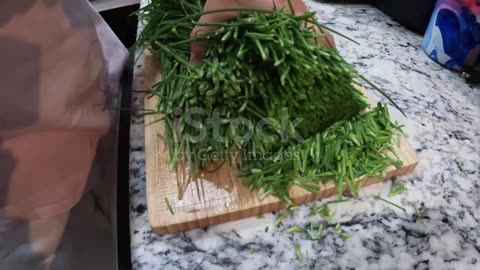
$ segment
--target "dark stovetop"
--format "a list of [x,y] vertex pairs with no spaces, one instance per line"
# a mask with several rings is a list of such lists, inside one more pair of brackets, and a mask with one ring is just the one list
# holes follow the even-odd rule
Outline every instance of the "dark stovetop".
[[[131,262],[129,216],[129,154],[130,132],[130,121],[131,111],[127,109],[121,111],[119,131],[118,168],[117,193],[117,243],[119,270],[128,270],[132,268]],[[139,5],[134,5],[106,11],[100,13],[105,20],[126,47],[129,48],[133,45],[136,39],[137,23],[136,17],[131,15],[134,11],[138,10]],[[123,90],[121,108],[131,108],[131,87]],[[133,71],[130,77],[133,77]]]

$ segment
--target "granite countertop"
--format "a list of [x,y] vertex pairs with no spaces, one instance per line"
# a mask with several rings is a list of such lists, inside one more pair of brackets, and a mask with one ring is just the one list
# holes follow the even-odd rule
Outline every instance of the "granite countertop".
[[[305,269],[480,269],[480,154],[480,88],[467,85],[459,75],[444,69],[429,59],[422,50],[422,37],[408,31],[374,8],[362,5],[345,5],[323,4],[307,1],[310,7],[317,12],[321,21],[358,41],[361,45],[356,45],[339,37],[336,40],[340,53],[363,74],[389,93],[410,118],[406,132],[421,161],[415,172],[398,180],[406,185],[408,191],[390,199],[406,208],[406,213],[385,203],[372,199],[372,195],[389,193],[391,181],[366,188],[360,199],[332,205],[337,214],[334,223],[341,223],[343,230],[353,233],[351,239],[343,240],[335,234],[333,226],[326,229],[320,242],[311,242],[301,235],[286,234],[285,230],[294,225],[306,226],[309,220],[307,214],[312,204],[303,206],[289,216],[280,228],[273,229],[274,215],[267,215],[262,219],[253,218],[175,235],[156,236],[149,227],[146,210],[145,181],[144,125],[142,118],[134,118],[131,133],[130,216],[132,257],[134,269]],[[135,85],[137,90],[143,90],[143,65],[137,63]],[[294,248],[298,242],[306,258],[297,261]],[[141,97],[135,96],[135,106],[142,107]],[[415,206],[423,218],[415,216]],[[270,225],[268,234],[263,230]]]

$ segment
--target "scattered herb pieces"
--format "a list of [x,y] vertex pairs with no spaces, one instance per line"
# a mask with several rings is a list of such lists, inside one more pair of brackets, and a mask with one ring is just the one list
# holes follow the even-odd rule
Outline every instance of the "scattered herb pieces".
[[352,234],[348,232],[345,232],[341,233],[341,238],[344,240],[346,240],[352,237]]
[[345,240],[349,239],[352,235],[351,233],[347,232],[346,232],[342,229],[340,224],[339,223],[335,226],[334,230],[335,228],[335,233],[340,236],[343,240]]
[[373,197],[377,200],[380,200],[395,207],[396,207],[405,212],[407,212],[407,210],[403,207],[397,204],[387,200],[383,198],[378,195]]
[[413,207],[415,211],[415,215],[418,221],[420,221],[425,227],[426,229],[426,225],[424,221],[423,217],[418,208],[414,205],[411,206]]
[[288,235],[289,234],[297,232],[304,233],[309,233],[306,230],[298,226],[295,226],[291,227],[291,228],[287,230]]
[[330,224],[332,224],[333,220],[336,215],[336,211],[331,211],[327,203],[320,213],[322,216],[323,217],[327,219],[327,223]]
[[348,202],[351,200],[349,199],[343,199],[341,200],[335,200],[327,202],[327,204],[332,204],[343,203]]
[[[294,226],[287,230],[288,235],[289,234],[296,233],[300,233],[306,236],[307,239],[310,240],[315,241],[320,239],[320,237],[316,235],[314,236],[307,230],[298,226]],[[310,223],[310,231],[312,231],[313,233],[314,229],[312,223]],[[323,232],[323,225],[321,225],[321,229]],[[318,235],[318,230],[317,233]]]
[[336,214],[336,212],[334,211],[332,212],[329,207],[328,204],[329,203],[318,206],[315,204],[311,209],[309,213],[309,215],[310,217],[315,216],[320,214],[323,218],[326,218],[328,223],[331,224]]
[[388,197],[393,197],[402,193],[408,190],[406,188],[403,184],[398,183],[394,180],[393,179],[392,184]]
[[295,252],[297,260],[301,260],[303,257],[302,252],[300,248],[300,246],[301,245],[297,244],[295,246]]
[[323,232],[324,228],[324,225],[323,224],[319,224],[319,227],[317,231],[316,236],[317,237],[319,238]]
[[296,205],[295,206],[291,206],[287,209],[290,211],[295,211],[301,208],[299,207],[301,206]]
[[255,254],[256,253],[256,249],[255,249],[252,247],[250,247],[249,250],[250,254]]
[[285,218],[286,217],[282,214],[280,214],[277,218],[274,224],[274,227],[279,227],[282,222]]
[[171,205],[168,199],[169,198],[165,198],[165,203],[170,213],[173,215],[175,214]]
[[468,176],[468,174],[458,162],[457,165],[460,171],[464,176]]
[[341,234],[342,230],[341,232],[341,225],[338,223],[335,227],[335,232],[337,235]]
[[319,212],[322,206],[318,207],[317,204],[314,204],[310,211],[308,215],[310,217],[312,217],[319,214]]

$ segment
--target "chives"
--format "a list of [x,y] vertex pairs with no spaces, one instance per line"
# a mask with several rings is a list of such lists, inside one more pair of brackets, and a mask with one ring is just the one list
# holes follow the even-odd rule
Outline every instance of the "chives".
[[[181,164],[190,166],[190,177],[195,177],[213,161],[219,161],[208,154],[219,153],[221,164],[234,161],[229,153],[244,151],[255,153],[274,153],[281,157],[270,160],[246,159],[240,164],[241,178],[252,190],[261,190],[260,199],[272,194],[292,205],[288,192],[292,185],[297,185],[312,193],[320,192],[320,184],[330,180],[335,180],[339,199],[343,200],[343,189],[346,185],[354,196],[358,196],[362,181],[366,177],[384,176],[389,166],[401,167],[401,161],[389,157],[389,153],[396,155],[392,143],[392,138],[399,138],[401,131],[399,126],[391,122],[387,108],[380,104],[369,113],[361,113],[369,106],[362,93],[356,89],[356,78],[360,78],[392,102],[391,98],[361,75],[342,58],[336,49],[309,42],[311,38],[324,37],[303,26],[312,24],[324,29],[342,35],[316,21],[315,14],[311,11],[299,16],[281,10],[263,11],[248,9],[233,9],[202,12],[205,0],[152,0],[150,4],[141,9],[137,14],[146,27],[139,36],[136,48],[148,49],[157,59],[162,67],[163,81],[151,88],[152,94],[159,97],[157,113],[164,115],[166,126],[164,137],[170,154],[170,167],[173,171]],[[291,123],[284,127],[279,125],[267,125],[264,130],[265,136],[276,136],[284,140],[263,140],[255,132],[250,140],[238,140],[239,135],[249,130],[243,126],[232,127],[231,123],[240,117],[254,124],[267,118],[283,124],[284,109],[288,110],[289,121],[299,118],[305,120],[296,125]],[[233,11],[248,13],[225,23],[204,24],[196,22],[200,16],[222,11]],[[191,41],[209,40],[209,45],[204,62],[196,67],[189,63]],[[196,25],[219,26],[216,31],[191,38],[190,34]],[[178,112],[186,112],[191,108],[201,108],[205,113],[191,117],[200,125],[194,126],[188,125],[186,115]],[[210,121],[216,113],[223,119],[217,131],[225,140],[219,143],[212,135],[215,128]],[[200,134],[206,134],[204,140],[188,140]],[[178,159],[186,151],[185,160]],[[208,159],[202,158],[200,154],[207,154]],[[294,158],[282,159],[287,154]],[[328,216],[330,222],[333,217],[330,212]],[[277,220],[275,227],[282,222]],[[305,139],[299,141],[298,135]]]

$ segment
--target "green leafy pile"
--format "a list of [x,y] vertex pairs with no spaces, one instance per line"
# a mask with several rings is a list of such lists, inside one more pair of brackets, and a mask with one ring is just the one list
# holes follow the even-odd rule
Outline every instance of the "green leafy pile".
[[[360,115],[368,106],[364,97],[355,86],[355,78],[361,77],[339,54],[337,50],[317,43],[318,39],[327,37],[315,32],[314,28],[333,30],[318,24],[312,11],[299,16],[276,9],[272,11],[240,10],[244,14],[227,23],[209,24],[219,27],[217,31],[200,35],[191,40],[190,34],[202,14],[203,0],[152,0],[151,4],[140,10],[139,17],[146,25],[138,40],[138,47],[147,48],[156,56],[162,67],[162,81],[152,89],[152,94],[159,97],[158,113],[163,115],[166,125],[165,137],[170,153],[171,169],[176,168],[179,163],[187,162],[194,177],[219,157],[226,161],[232,161],[232,153],[245,150],[251,153],[272,153],[281,157],[287,153],[299,157],[294,159],[256,160],[245,160],[240,164],[246,184],[253,189],[260,189],[266,194],[271,194],[288,201],[288,190],[293,183],[313,192],[318,191],[320,179],[335,178],[340,193],[344,182],[354,191],[354,178],[381,174],[390,165],[399,165],[398,161],[389,157],[386,152],[393,149],[391,139],[398,127],[391,123],[386,108],[381,106],[369,113]],[[188,63],[191,42],[207,40],[209,45],[204,62],[197,67]],[[304,119],[299,123],[294,122],[296,118]],[[185,160],[178,160],[181,153]],[[259,133],[258,124],[263,128]]]
[[261,198],[272,194],[290,203],[294,203],[289,199],[288,192],[292,185],[297,185],[313,193],[319,193],[320,184],[333,179],[337,188],[339,200],[343,200],[343,188],[345,183],[352,193],[357,197],[363,180],[367,177],[385,178],[385,168],[392,166],[399,168],[402,164],[391,142],[399,138],[400,126],[391,123],[387,107],[379,103],[371,112],[357,116],[352,119],[340,121],[330,126],[327,130],[312,137],[299,144],[295,144],[277,153],[271,158],[255,160],[245,160],[242,167],[246,184],[255,190],[261,190]]
[[[209,113],[202,120],[202,124],[217,111],[222,119],[237,119],[241,117],[254,124],[268,118],[270,122],[263,131],[264,137],[260,138],[256,132],[250,140],[241,140],[242,136],[227,136],[228,132],[232,134],[245,134],[254,127],[245,126],[238,130],[228,130],[233,126],[227,121],[220,131],[228,140],[226,145],[218,145],[213,141],[205,141],[205,146],[214,146],[212,151],[219,151],[233,144],[236,148],[259,152],[274,151],[283,145],[299,142],[296,132],[303,137],[308,137],[323,130],[338,120],[350,118],[366,108],[367,104],[363,96],[352,83],[354,74],[353,69],[340,57],[335,49],[316,44],[310,44],[306,41],[319,37],[314,31],[301,26],[314,16],[300,18],[280,11],[276,11],[269,14],[261,14],[257,13],[231,21],[208,37],[210,48],[207,52],[205,63],[199,68],[194,70],[191,89],[181,102],[181,107],[204,107]],[[294,128],[292,125],[295,118],[306,119]],[[286,118],[290,125],[281,125],[282,117]],[[264,140],[274,135],[277,140]],[[211,129],[206,132],[211,135]]]

